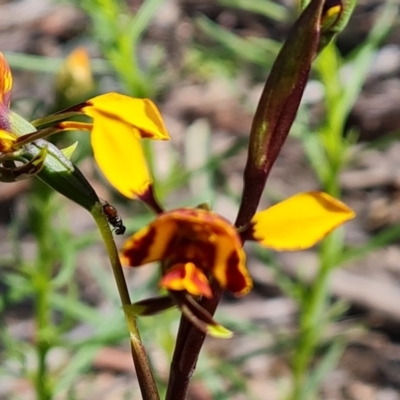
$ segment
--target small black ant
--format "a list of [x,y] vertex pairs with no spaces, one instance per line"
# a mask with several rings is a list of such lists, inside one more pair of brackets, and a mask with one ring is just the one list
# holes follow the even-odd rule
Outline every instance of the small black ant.
[[114,230],[117,235],[121,235],[125,233],[126,229],[121,218],[118,213],[117,209],[114,206],[107,202],[103,202],[103,211],[110,225],[111,225],[115,228]]

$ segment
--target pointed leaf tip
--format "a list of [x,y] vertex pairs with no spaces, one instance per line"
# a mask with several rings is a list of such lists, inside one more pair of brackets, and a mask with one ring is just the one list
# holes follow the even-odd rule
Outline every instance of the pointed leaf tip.
[[233,337],[233,332],[221,325],[208,325],[207,328],[207,333],[212,336],[216,338],[225,339],[229,339]]

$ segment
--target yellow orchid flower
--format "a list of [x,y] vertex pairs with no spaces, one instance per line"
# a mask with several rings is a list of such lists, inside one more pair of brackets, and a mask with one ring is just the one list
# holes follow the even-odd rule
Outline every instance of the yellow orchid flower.
[[91,131],[91,142],[96,162],[110,183],[121,193],[129,198],[141,197],[145,194],[152,182],[144,155],[141,140],[147,138],[158,140],[169,140],[169,135],[159,111],[151,100],[133,98],[117,93],[108,93],[96,97],[78,105],[70,108],[60,113],[70,113],[71,111],[85,114],[93,119],[93,123],[85,123],[73,121],[65,121],[58,123],[57,128],[61,130],[78,129]]

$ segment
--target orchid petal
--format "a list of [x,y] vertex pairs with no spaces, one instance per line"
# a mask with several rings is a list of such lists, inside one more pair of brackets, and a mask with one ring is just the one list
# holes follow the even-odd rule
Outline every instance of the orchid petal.
[[120,193],[129,198],[139,197],[147,191],[152,181],[147,165],[140,138],[133,134],[130,127],[118,120],[114,120],[103,117],[100,122],[100,118],[95,121],[91,136],[91,142],[95,159],[99,167],[107,179]]
[[[245,255],[238,232],[230,223],[216,213],[201,209],[182,208],[161,214],[148,226],[134,234],[124,245],[121,252],[121,263],[126,266],[138,266],[154,261],[163,261],[164,277],[161,285],[172,290],[186,290],[195,295],[210,295],[204,286],[205,280],[186,269],[191,266],[203,271],[207,277],[209,272],[216,280],[220,286],[230,291],[236,295],[244,295],[252,288],[252,281],[245,266]],[[188,275],[193,279],[187,278],[188,282],[184,281]],[[197,287],[189,290],[189,285]],[[178,264],[180,269],[174,269]]]
[[216,232],[218,227],[216,251],[212,271],[213,275],[219,284],[236,295],[245,295],[252,289],[252,280],[245,265],[246,257],[236,229],[221,218],[214,221],[214,229]]
[[12,76],[10,68],[7,61],[2,53],[0,51],[0,104],[8,108],[10,103],[10,97],[12,85]]
[[163,260],[170,241],[173,237],[177,229],[176,222],[170,219],[162,218],[163,216],[154,221],[148,226],[143,228],[137,232],[129,239],[124,244],[121,251],[121,263],[125,266],[140,266],[155,261]]
[[325,193],[315,192],[308,192],[295,195],[282,202],[275,205],[266,210],[256,213],[251,222],[252,226],[252,238],[264,246],[270,248],[280,251],[293,251],[305,249],[311,247],[327,235],[334,229],[345,222],[355,217],[354,211],[338,200]]
[[[102,120],[106,118],[114,121],[118,120],[126,125],[130,127],[131,131],[138,137],[162,140],[169,140],[169,135],[161,115],[154,103],[148,99],[133,98],[117,93],[112,92],[98,96],[87,101],[82,108],[82,112],[93,118],[95,124],[97,119]],[[118,131],[114,134],[119,134]]]
[[135,198],[145,194],[152,182],[141,143],[141,138],[149,138],[163,140],[170,139],[163,120],[156,106],[148,99],[137,99],[115,93],[109,93],[96,97],[83,104],[81,111],[93,119],[93,128],[91,136],[91,141],[96,161],[105,176],[116,189],[128,198]]
[[186,263],[181,263],[168,270],[162,278],[159,285],[169,290],[179,291],[183,290],[195,296],[199,296],[202,295],[208,298],[212,298],[212,291],[207,278],[201,270],[197,268],[191,261]]
[[13,146],[16,144],[17,140],[17,136],[9,132],[2,129],[0,129],[0,152],[2,153],[6,153],[13,152],[14,150]]

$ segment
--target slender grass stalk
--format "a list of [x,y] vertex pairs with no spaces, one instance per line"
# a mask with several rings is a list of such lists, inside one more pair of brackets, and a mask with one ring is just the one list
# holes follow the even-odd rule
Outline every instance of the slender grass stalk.
[[[308,394],[307,390],[312,362],[326,327],[329,322],[328,318],[329,302],[330,295],[329,284],[336,262],[343,251],[344,246],[342,230],[338,229],[322,242],[319,254],[319,264],[316,275],[307,295],[301,304],[298,339],[298,343],[293,358],[293,390],[290,396],[290,400],[305,400]],[[320,138],[325,153],[325,174],[320,176],[321,181],[324,191],[337,198],[341,198],[341,191],[339,179],[339,175],[343,168],[346,160],[347,141],[343,136],[344,114],[340,113],[342,96],[342,87],[337,72],[338,61],[335,46],[331,43],[320,55],[317,63],[326,91],[326,106],[328,110],[325,122],[321,129]],[[330,71],[326,71],[326,66],[333,67]]]
[[101,204],[98,202],[92,211],[92,215],[95,220],[104,242],[109,258],[123,308],[130,335],[132,356],[134,363],[143,399],[144,400],[158,400],[160,399],[155,381],[145,349],[141,341],[140,335],[135,317],[129,312],[127,306],[131,305],[130,297],[120,261],[118,252],[107,220],[104,215]]
[[309,383],[308,380],[316,351],[329,321],[328,315],[330,291],[329,290],[329,283],[331,278],[331,274],[335,266],[334,260],[336,259],[335,254],[340,254],[340,246],[338,246],[338,237],[341,232],[339,231],[334,233],[323,242],[320,253],[320,263],[317,274],[313,282],[308,295],[303,301],[303,308],[300,315],[299,334],[298,343],[293,360],[293,391],[289,399],[296,400],[306,399],[305,395]]
[[33,232],[36,237],[38,245],[38,253],[33,267],[32,276],[35,298],[35,307],[34,316],[36,327],[36,340],[37,368],[34,379],[36,395],[38,399],[45,400],[49,400],[53,398],[53,389],[51,383],[51,378],[47,363],[47,356],[53,344],[52,335],[52,320],[50,299],[52,290],[53,257],[51,234],[51,222],[53,215],[51,201],[52,193],[41,185],[40,189],[45,190],[35,190],[32,194],[31,202],[36,209],[32,209]]

